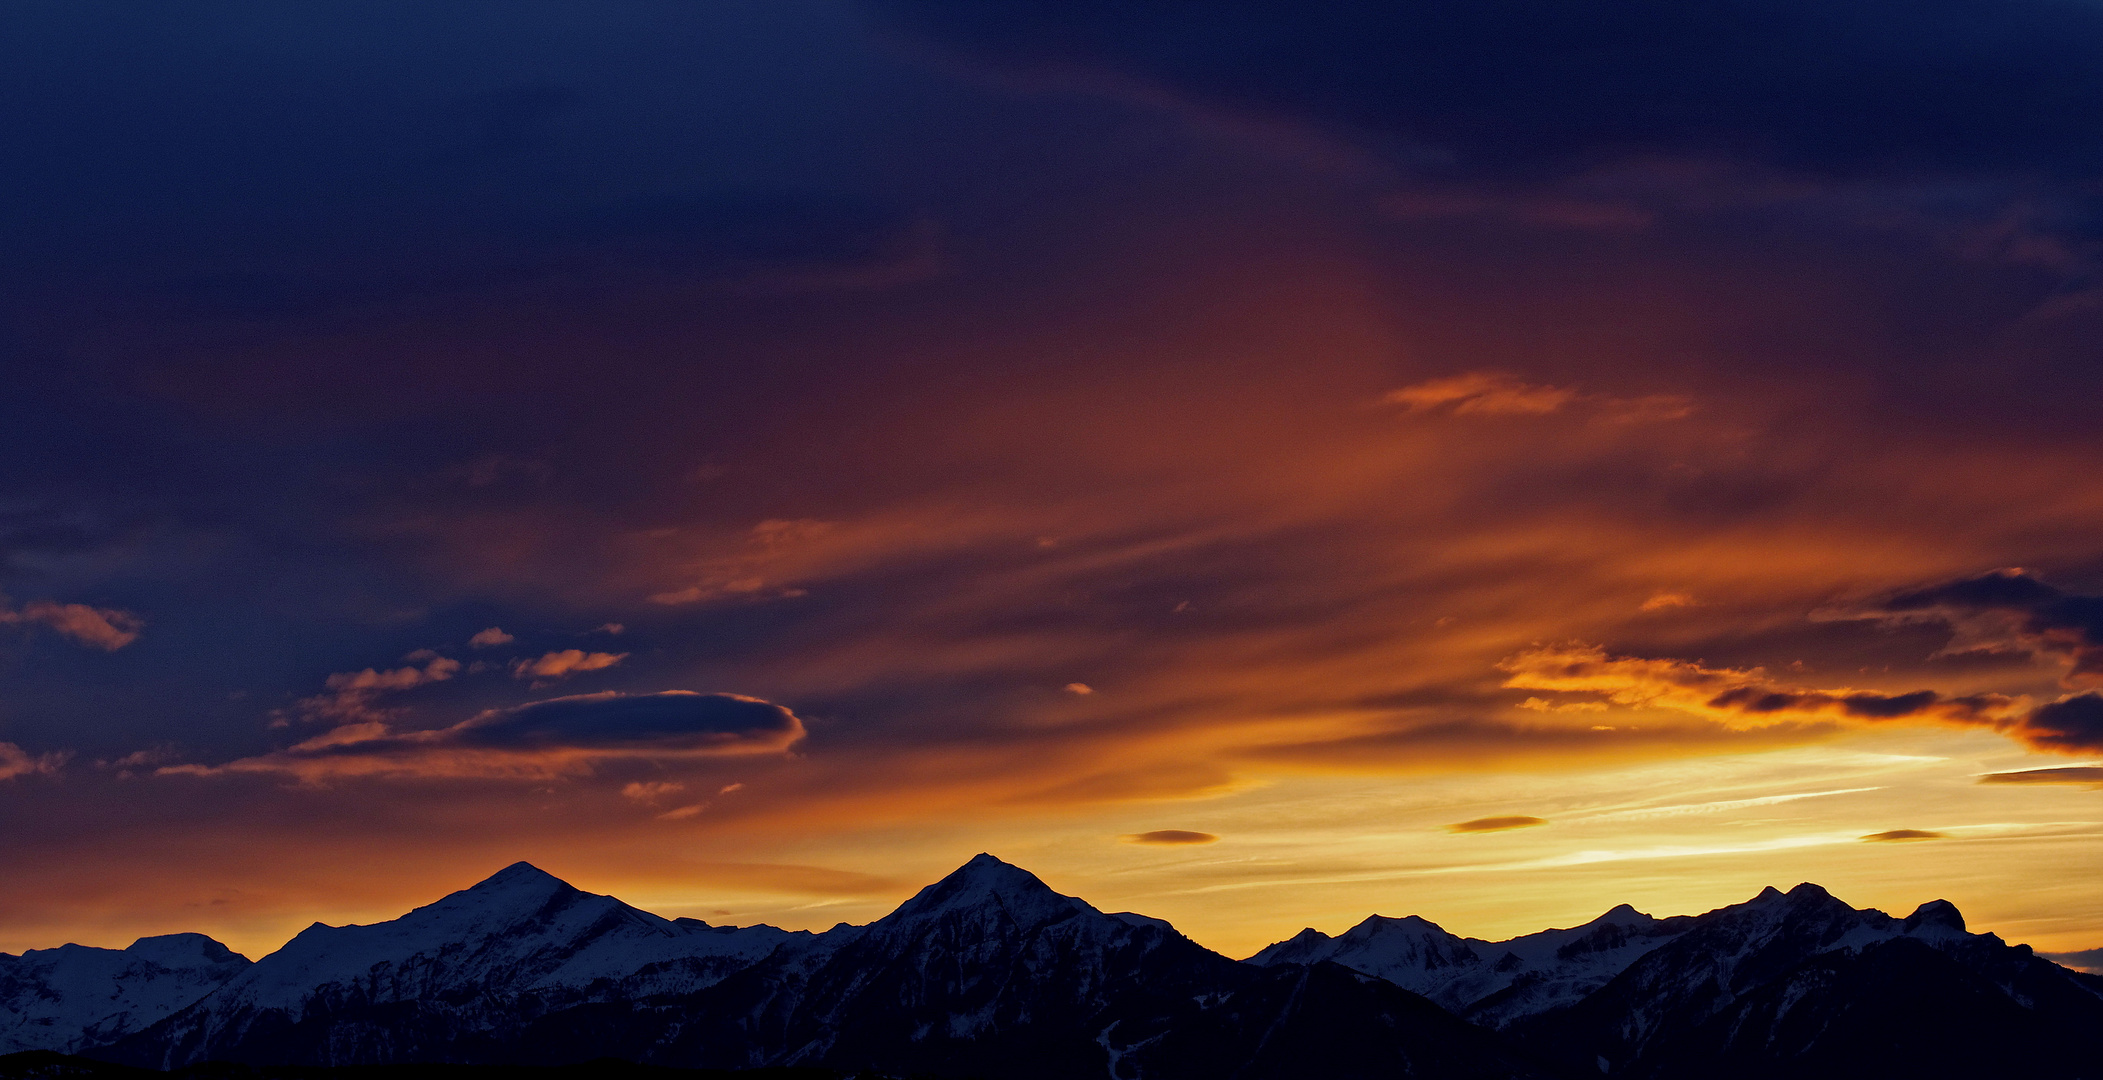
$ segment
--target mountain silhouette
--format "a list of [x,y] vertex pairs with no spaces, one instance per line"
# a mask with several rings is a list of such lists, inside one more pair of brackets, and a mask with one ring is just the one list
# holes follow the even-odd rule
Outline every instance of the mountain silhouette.
[[1373,916],[1334,938],[1310,929],[1239,962],[1195,944],[1162,919],[1101,910],[1050,888],[1028,871],[982,853],[873,923],[813,933],[667,919],[577,888],[524,862],[389,922],[338,928],[317,923],[253,965],[199,934],[146,939],[124,951],[69,946],[0,958],[0,1031],[8,1049],[83,1053],[102,1061],[167,1070],[220,1060],[258,1066],[369,1066],[429,1063],[557,1065],[611,1058],[683,1069],[787,1068],[997,1080],[1412,1077],[1508,1080],[1606,1075],[1657,1080],[2017,1075],[2055,1080],[2097,1075],[2094,1032],[2103,1030],[2103,978],[2060,967],[1989,934],[1970,934],[1954,905],[1930,900],[1904,919],[1851,907],[1810,883],[1695,916],[1656,919],[1623,904],[1582,925],[1494,941],[1459,937],[1422,918]]

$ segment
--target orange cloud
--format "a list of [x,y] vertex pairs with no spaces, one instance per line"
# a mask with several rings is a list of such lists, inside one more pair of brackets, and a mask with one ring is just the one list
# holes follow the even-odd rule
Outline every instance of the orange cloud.
[[624,797],[640,803],[655,805],[668,796],[686,789],[683,783],[668,781],[655,781],[651,782],[630,782],[623,787],[621,792]]
[[1578,644],[1530,649],[1507,658],[1497,666],[1509,674],[1503,685],[1513,688],[1600,695],[1612,703],[1629,707],[1670,709],[1739,726],[1762,726],[1783,720],[1838,719],[1877,721],[1911,717],[2000,726],[2014,722],[2028,702],[1999,695],[1946,696],[1927,690],[1896,694],[1852,689],[1818,690],[1785,686],[1769,679],[1763,669],[1709,668],[1692,661],[1609,656],[1601,646]]
[[451,679],[462,669],[459,661],[435,655],[423,667],[407,666],[385,670],[367,668],[359,671],[330,674],[324,681],[327,693],[299,700],[296,706],[302,717],[309,720],[347,722],[359,721],[374,722],[388,718],[393,712],[377,707],[376,700],[381,696]]
[[1542,826],[1550,823],[1545,819],[1532,816],[1515,815],[1479,818],[1446,826],[1447,831],[1454,833],[1468,833],[1504,831]]
[[1777,683],[1762,669],[1711,668],[1685,660],[1610,656],[1597,645],[1575,644],[1529,650],[1504,659],[1498,666],[1507,673],[1506,687],[1600,695],[1616,705],[1683,712],[1737,727],[1762,727],[1780,722],[1825,719],[1865,722],[1920,720],[1993,728],[2043,751],[2073,752],[2103,749],[2103,692],[2072,694],[2038,706],[2027,697],[1986,693],[1952,696],[1926,689],[1896,694],[1850,688],[1812,689]]
[[1946,838],[1946,834],[1938,832],[1913,829],[1896,829],[1866,835],[1859,838],[1865,842],[1913,842]]
[[475,634],[469,638],[468,643],[472,648],[482,648],[499,646],[513,642],[516,638],[497,627],[490,627]]
[[1196,831],[1171,829],[1165,829],[1127,835],[1121,838],[1127,843],[1147,845],[1199,845],[1217,842],[1220,838],[1214,834]]
[[33,775],[55,775],[71,755],[62,751],[40,755],[30,755],[16,744],[0,741],[0,781],[11,780],[19,777]]
[[94,607],[77,603],[61,604],[50,601],[34,601],[17,610],[10,609],[0,599],[0,624],[42,624],[79,643],[109,651],[116,651],[135,641],[144,624],[137,616],[120,610]]
[[580,648],[548,652],[537,659],[516,661],[512,667],[514,677],[519,679],[560,680],[574,674],[610,668],[620,664],[630,653],[586,652]]
[[1432,379],[1391,391],[1382,397],[1384,403],[1403,406],[1411,413],[1426,413],[1442,409],[1455,415],[1544,415],[1563,411],[1567,405],[1586,404],[1604,416],[1619,421],[1664,420],[1681,419],[1692,412],[1692,403],[1683,397],[1662,394],[1629,399],[1581,392],[1572,388],[1526,383],[1505,372],[1476,371]]
[[1389,392],[1383,399],[1387,403],[1405,406],[1410,412],[1425,412],[1447,405],[1454,414],[1543,414],[1556,412],[1577,397],[1577,391],[1552,386],[1527,384],[1508,374],[1497,372],[1470,372],[1430,380]]

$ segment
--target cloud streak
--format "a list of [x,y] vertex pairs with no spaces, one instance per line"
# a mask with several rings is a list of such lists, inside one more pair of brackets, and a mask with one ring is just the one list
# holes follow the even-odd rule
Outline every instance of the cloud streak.
[[[505,709],[488,710],[458,724],[434,730],[402,731],[375,720],[348,724],[273,753],[212,766],[176,765],[157,770],[161,775],[287,774],[308,782],[357,777],[402,778],[537,778],[589,774],[597,767],[617,761],[675,761],[785,753],[806,735],[802,720],[785,707],[739,695],[682,691],[636,694],[608,692],[551,699]],[[674,789],[637,783],[623,792],[642,802],[661,797]]]
[[1946,695],[1932,689],[1895,693],[1848,688],[1816,689],[1778,683],[1763,669],[1714,668],[1680,659],[1612,656],[1599,646],[1580,643],[1531,649],[1507,658],[1498,665],[1507,675],[1504,685],[1510,688],[1599,695],[1613,704],[1634,708],[1667,709],[1742,727],[1755,728],[1788,721],[1839,720],[1854,722],[1928,721],[1992,728],[2040,750],[2071,753],[2103,749],[2103,693],[2086,692],[2036,706],[2029,697],[1994,694]]
[[549,652],[536,659],[522,659],[513,663],[512,671],[515,678],[545,681],[557,681],[576,674],[607,669],[619,665],[630,654],[624,653],[587,652],[578,648]]
[[1480,818],[1444,826],[1448,832],[1459,834],[1507,831],[1549,825],[1548,819],[1523,815],[1511,815]]

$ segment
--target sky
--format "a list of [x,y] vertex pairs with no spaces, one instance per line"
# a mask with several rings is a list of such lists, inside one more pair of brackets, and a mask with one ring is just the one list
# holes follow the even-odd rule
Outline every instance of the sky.
[[260,956],[308,924],[385,920],[519,860],[666,915],[811,928],[867,921],[982,850],[1108,910],[1142,910],[1231,955],[1381,912],[1489,939],[1582,922],[1623,901],[1658,915],[1704,911],[1805,880],[1896,914],[1947,897],[1982,931],[2068,953],[2103,938],[2103,127],[2103,9],[2089,0],[1306,4],[1247,0],[599,0],[565,3],[8,0],[0,57],[0,925],[0,951],[199,930]]

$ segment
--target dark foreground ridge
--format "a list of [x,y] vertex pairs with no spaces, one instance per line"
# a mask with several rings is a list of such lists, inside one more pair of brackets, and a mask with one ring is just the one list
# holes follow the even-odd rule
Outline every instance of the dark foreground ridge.
[[1853,908],[1808,883],[1701,915],[1658,919],[1622,905],[1583,925],[1494,942],[1458,937],[1423,919],[1374,916],[1336,938],[1309,930],[1240,962],[1198,946],[1159,918],[1101,911],[990,855],[980,855],[876,922],[817,934],[663,918],[569,885],[523,862],[387,924],[312,928],[253,964],[200,934],[145,939],[125,951],[68,946],[0,958],[0,1051],[39,1051],[0,1059],[0,1078],[132,1078],[159,1069],[202,1080],[572,1077],[934,1077],[994,1080],[1298,1080],[1385,1077],[1521,1080],[1609,1076],[1659,1080],[1813,1080],[1901,1074],[1934,1080],[2015,1074],[2038,1080],[2103,1080],[2103,979],[2058,966],[1990,935],[1970,934],[1954,906],[1933,900],[1904,918]]
[[[332,1066],[256,1065],[214,1062],[163,1072],[48,1051],[26,1051],[0,1057],[0,1080],[160,1080],[171,1076],[189,1080],[850,1080],[850,1074],[813,1068],[765,1068],[749,1070],[681,1069],[608,1059],[554,1066],[425,1064]],[[852,1076],[852,1080],[921,1080],[913,1077],[890,1078],[863,1072]]]

